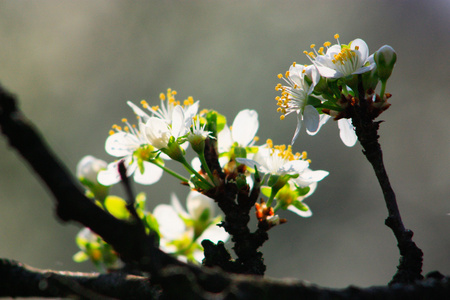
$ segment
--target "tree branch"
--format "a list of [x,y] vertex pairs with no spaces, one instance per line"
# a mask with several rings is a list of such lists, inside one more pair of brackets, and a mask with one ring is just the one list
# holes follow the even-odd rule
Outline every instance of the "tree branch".
[[42,270],[36,269],[18,262],[5,259],[0,259],[0,297],[72,297],[76,295],[80,295],[87,299],[96,299],[100,300],[107,299],[158,299],[160,292],[158,288],[150,285],[148,279],[144,277],[129,275],[122,273],[101,274],[95,273],[86,273],[60,272],[49,270]]
[[[397,203],[395,194],[388,177],[383,161],[383,156],[381,147],[378,141],[378,131],[380,122],[372,121],[383,111],[379,109],[377,104],[384,100],[377,98],[375,102],[372,100],[373,94],[366,96],[366,92],[363,86],[361,74],[359,80],[358,93],[360,97],[359,101],[350,100],[349,112],[357,135],[363,149],[363,153],[371,164],[374,170],[383,193],[388,212],[388,217],[384,222],[393,232],[397,240],[401,257],[397,272],[394,276],[390,284],[399,283],[412,283],[423,278],[422,274],[422,263],[423,253],[412,240],[413,233],[411,230],[405,229]],[[384,109],[390,106],[386,105]]]

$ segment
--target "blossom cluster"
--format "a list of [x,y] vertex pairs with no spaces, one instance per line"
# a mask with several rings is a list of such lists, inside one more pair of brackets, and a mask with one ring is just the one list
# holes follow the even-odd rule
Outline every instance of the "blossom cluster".
[[[277,214],[279,210],[289,210],[303,217],[311,217],[311,209],[302,201],[314,192],[318,182],[328,175],[327,171],[312,171],[306,152],[293,153],[292,146],[276,145],[268,138],[264,144],[257,145],[259,140],[256,134],[259,127],[258,113],[254,110],[248,109],[240,111],[229,127],[224,116],[215,111],[209,110],[199,111],[199,102],[190,97],[181,102],[176,99],[176,91],[170,89],[160,95],[160,106],[151,106],[145,101],[141,101],[140,106],[131,102],[127,102],[137,118],[137,125],[132,124],[126,119],[122,119],[123,126],[114,125],[105,143],[105,151],[118,159],[110,164],[90,156],[81,159],[77,169],[77,175],[94,201],[117,218],[127,219],[132,218],[126,207],[126,201],[114,195],[109,195],[109,187],[121,181],[118,166],[121,161],[126,167],[126,175],[139,184],[150,185],[157,183],[165,172],[190,187],[185,210],[176,196],[172,195],[170,204],[158,204],[152,213],[145,209],[145,196],[141,193],[136,199],[136,209],[148,230],[158,234],[161,249],[176,256],[180,259],[199,262],[203,259],[201,240],[208,239],[215,242],[228,240],[229,234],[219,225],[223,217],[215,214],[216,206],[215,201],[204,194],[226,183],[233,182],[240,188],[247,186],[251,188],[256,177],[260,181],[262,194],[268,197],[267,201],[256,205],[257,217],[262,204],[270,214],[269,218],[264,218],[273,226],[278,225],[280,219]],[[91,232],[83,230],[77,238],[81,251],[75,256],[78,262],[89,258],[98,265],[104,264],[109,266],[117,261],[109,259],[115,254]],[[227,179],[210,170],[205,155],[205,146],[207,142],[215,149],[221,170]],[[181,163],[188,172],[188,176],[173,171],[168,164]],[[191,148],[197,156],[189,163],[186,158],[186,153]]]
[[[348,44],[340,44],[338,33],[334,37],[337,43],[333,45],[329,42],[325,42],[322,47],[316,48],[315,43],[310,46],[311,50],[303,52],[312,64],[308,65],[301,65],[294,62],[285,74],[279,74],[277,78],[284,79],[285,85],[280,83],[276,86],[276,90],[281,92],[281,95],[276,97],[278,109],[281,114],[281,120],[294,111],[297,115],[297,126],[291,143],[293,144],[297,138],[304,122],[308,135],[315,135],[332,116],[337,120],[341,139],[346,146],[351,147],[355,145],[357,139],[351,119],[345,112],[346,108],[351,104],[355,103],[355,99],[370,97],[373,102],[377,102],[376,107],[380,112],[390,106],[385,102],[390,95],[385,94],[386,81],[390,76],[396,60],[396,52],[389,46],[385,45],[373,54],[369,56],[369,49],[365,41],[359,38],[352,41]],[[381,82],[381,90],[378,98],[374,92],[378,82]],[[364,95],[358,95],[361,83],[364,90]]]

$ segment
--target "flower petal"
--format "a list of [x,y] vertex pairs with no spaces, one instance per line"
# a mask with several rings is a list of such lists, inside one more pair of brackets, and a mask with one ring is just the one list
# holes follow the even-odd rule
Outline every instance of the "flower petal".
[[320,128],[332,117],[326,114],[320,114],[320,118],[318,127],[315,132],[311,132],[307,130],[307,133],[312,136],[318,133],[320,129]]
[[259,171],[263,173],[267,173],[268,170],[263,166],[256,161],[254,160],[243,158],[236,158],[236,161],[239,163],[244,164],[252,169],[256,167],[258,170]]
[[143,122],[146,122],[150,117],[150,116],[137,106],[133,103],[131,101],[127,101],[127,103],[132,109],[135,114],[141,118]]
[[129,133],[123,132],[118,132],[113,134],[108,137],[105,143],[105,149],[107,153],[113,156],[117,157],[121,157],[126,156],[131,154],[138,148],[140,143],[138,139],[135,135]]
[[[287,209],[293,212],[302,217],[308,217],[312,216],[312,211],[309,209],[306,211],[301,210],[297,208],[293,205],[289,205]],[[306,204],[302,203],[305,206],[309,208]]]
[[343,143],[348,147],[352,147],[356,144],[357,138],[354,128],[352,124],[351,119],[347,119],[343,118],[343,119],[338,120],[338,126],[340,130],[340,137]]
[[[118,165],[120,161],[121,160],[111,163],[107,166],[106,170],[100,171],[97,177],[98,182],[103,185],[108,186],[118,183],[121,179],[120,180],[120,175],[118,171]],[[136,170],[137,166],[137,164],[133,163],[131,163],[131,156],[129,156],[125,158],[125,166],[127,166],[127,176],[129,176]]]
[[158,149],[166,148],[170,138],[171,134],[169,130],[166,122],[159,118],[154,117],[150,117],[143,127],[145,135],[149,143]]
[[173,110],[172,115],[172,135],[177,139],[178,137],[182,136],[187,133],[185,117],[183,108],[181,106],[177,105]]
[[298,137],[301,129],[302,123],[302,117],[300,113],[298,111],[297,113],[297,124],[295,132],[293,137],[291,141],[291,145],[293,145],[295,141]]
[[296,184],[302,187],[305,187],[310,185],[314,182],[316,182],[320,181],[324,178],[329,175],[329,171],[317,170],[315,171],[308,169],[306,170],[300,174],[300,176],[292,180],[296,183]]
[[171,193],[171,204],[173,208],[174,208],[176,212],[184,218],[189,218],[189,216],[185,209],[184,209],[175,193]]
[[305,170],[309,165],[310,164],[306,161],[302,160],[292,160],[283,165],[280,169],[279,172],[283,174],[288,174],[286,173],[293,174],[299,174]]
[[160,204],[154,209],[153,216],[157,219],[159,226],[159,230],[164,239],[175,240],[181,237],[185,231],[185,225],[183,221],[179,217],[177,213],[172,206],[165,204]]
[[259,127],[258,115],[256,111],[254,110],[245,109],[245,110],[240,111],[233,121],[232,130],[231,128],[233,140],[243,147],[248,146],[253,140]]
[[206,239],[207,239],[216,244],[220,241],[226,242],[229,238],[229,234],[221,227],[220,227],[215,224],[209,226],[200,236],[197,240],[200,242]]
[[144,171],[143,175],[138,167],[134,173],[134,178],[135,182],[145,185],[150,185],[155,183],[159,181],[163,174],[163,170],[159,167],[149,162],[145,161],[143,163],[144,167]]
[[233,138],[232,140],[231,132],[228,126],[225,126],[222,131],[219,132],[217,140],[218,140],[218,145],[219,153],[221,153],[228,152],[230,149],[233,143]]
[[193,220],[199,220],[204,211],[207,209],[209,210],[209,215],[211,219],[214,215],[214,200],[202,194],[195,191],[191,191],[188,196],[187,199],[187,204],[186,204],[189,214]]
[[311,105],[307,105],[304,110],[303,112],[303,116],[305,124],[306,129],[311,132],[313,132],[317,131],[319,124],[320,120],[320,116],[316,108]]

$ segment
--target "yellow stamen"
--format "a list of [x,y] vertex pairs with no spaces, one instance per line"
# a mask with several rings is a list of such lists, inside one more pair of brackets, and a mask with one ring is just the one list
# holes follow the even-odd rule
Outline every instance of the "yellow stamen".
[[331,46],[331,42],[328,41],[323,44],[324,47],[328,47]]
[[125,119],[124,117],[121,121],[124,123],[128,122],[127,121],[126,117]]
[[142,102],[140,102],[144,109],[145,107],[145,109],[148,108],[149,105],[148,105],[147,101],[143,100],[140,101]]
[[159,107],[157,104],[156,106],[152,106],[152,108],[150,108],[154,111],[156,111],[160,108]]
[[254,139],[255,142],[259,141],[261,139],[257,136],[255,136]]
[[315,44],[311,44],[310,46],[311,50],[312,48],[313,50],[316,45]]
[[160,93],[159,98],[160,96],[160,100],[164,101],[166,98],[164,93]]
[[109,135],[111,135],[115,134],[115,131],[114,130],[110,130],[109,133]]
[[281,115],[280,118],[280,120],[284,120],[285,119],[285,115]]
[[283,78],[283,75],[281,73],[276,76],[280,79]]
[[296,66],[296,62],[293,62],[293,67],[295,67]]
[[338,39],[339,38],[339,34],[335,34],[334,37],[336,39]]

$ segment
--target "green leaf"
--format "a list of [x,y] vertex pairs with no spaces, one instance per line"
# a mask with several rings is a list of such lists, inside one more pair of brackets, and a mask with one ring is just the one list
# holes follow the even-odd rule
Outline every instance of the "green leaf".
[[207,209],[204,209],[200,216],[198,220],[198,222],[203,223],[207,223],[209,220],[211,216],[210,217],[211,213],[210,215],[210,211],[207,207]]
[[311,106],[317,107],[321,105],[321,100],[320,100],[317,98],[311,95],[310,94],[307,98],[307,104],[309,105],[313,105]]
[[298,194],[298,196],[303,196],[307,194],[310,190],[310,187],[308,186],[306,187],[297,187],[296,190]]
[[261,188],[261,192],[264,196],[269,197],[270,197],[271,193],[271,189],[272,191],[271,187],[266,186],[262,186]]
[[243,158],[247,158],[247,152],[245,148],[241,147],[234,147],[233,150],[234,148],[234,153],[235,157]]
[[110,213],[115,217],[119,219],[126,220],[130,217],[130,213],[128,211],[126,207],[126,201],[119,197],[115,196],[109,196],[105,198],[104,206],[109,213]]
[[304,205],[301,201],[293,201],[292,205],[296,207],[298,209],[302,211],[308,211],[309,209],[308,207]]

